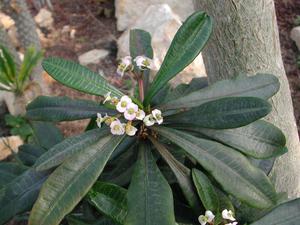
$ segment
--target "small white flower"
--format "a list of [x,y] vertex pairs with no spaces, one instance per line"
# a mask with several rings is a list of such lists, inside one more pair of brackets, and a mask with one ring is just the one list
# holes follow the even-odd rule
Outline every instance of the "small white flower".
[[237,225],[239,223],[237,222],[231,222],[233,223],[224,224],[227,225]]
[[206,225],[204,224],[210,223],[214,220],[215,216],[211,211],[207,210],[205,213],[205,215],[200,215],[198,218],[198,220],[201,225]]
[[143,110],[139,109],[136,113],[136,119],[139,120],[143,120],[145,117],[145,112]]
[[125,72],[130,71],[132,68],[132,60],[131,56],[127,56],[123,58],[122,57],[120,64],[118,66],[117,70],[117,74],[121,76],[122,77],[123,77]]
[[154,125],[155,121],[152,114],[150,114],[146,116],[145,117],[143,120],[143,121],[146,126],[150,126]]
[[117,104],[116,108],[118,111],[122,113],[126,111],[127,107],[131,102],[132,104],[132,100],[129,97],[125,95],[126,96],[122,96],[120,100]]
[[108,117],[107,114],[103,117],[102,116],[100,113],[97,113],[97,117],[96,122],[98,127],[101,128],[102,124],[106,119]]
[[103,102],[103,104],[104,104],[109,101],[111,101],[112,97],[111,96],[111,92],[109,92],[103,97],[105,98]]
[[153,117],[156,121],[159,125],[160,124],[163,123],[163,119],[161,111],[157,109],[154,109],[152,112]]
[[125,119],[130,120],[130,121],[135,119],[136,118],[136,114],[138,111],[139,110],[137,105],[133,103],[129,103],[127,106],[126,111],[125,110],[124,115]]
[[231,221],[235,221],[235,219],[233,215],[233,212],[230,210],[224,209],[222,212],[222,216],[223,218]]
[[136,127],[132,126],[130,122],[128,122],[125,127],[125,131],[127,135],[132,136],[134,136],[136,133],[138,129]]
[[149,58],[145,56],[137,56],[134,60],[136,64],[139,68],[140,70],[144,70],[148,68],[148,69],[152,69],[154,68],[153,61]]
[[125,124],[123,124],[118,120],[113,121],[110,125],[111,131],[111,133],[114,135],[123,135],[125,133],[125,129],[124,128]]

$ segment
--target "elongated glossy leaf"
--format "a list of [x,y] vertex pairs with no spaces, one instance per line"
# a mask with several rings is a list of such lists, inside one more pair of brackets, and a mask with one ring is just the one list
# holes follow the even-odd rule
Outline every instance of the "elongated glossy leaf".
[[37,172],[32,169],[30,169],[25,172],[16,178],[11,182],[1,189],[0,190],[0,224],[4,224],[6,222],[14,216],[25,211],[30,210],[36,199],[38,195],[40,189],[43,183],[46,179],[49,172]]
[[191,15],[183,24],[177,32],[171,44],[169,49],[159,70],[151,85],[150,89],[147,94],[145,101],[145,105],[149,104],[152,98],[164,85],[193,61],[199,54],[205,45],[209,38],[212,31],[212,20],[205,12],[198,11]]
[[60,58],[50,57],[51,58],[44,59],[42,63],[44,70],[56,80],[65,85],[71,88],[90,94],[96,95],[103,96],[109,92],[111,92],[112,96],[121,97],[123,94],[119,90],[108,83],[101,75],[91,71],[85,67],[81,66],[81,65],[74,62],[68,61]]
[[109,130],[105,128],[101,129],[95,129],[91,130],[79,135],[65,139],[65,140],[54,146],[50,149],[37,160],[34,166],[35,166],[36,170],[40,171],[49,169],[58,165],[74,154],[79,152],[94,144],[96,142],[100,140],[101,138],[109,133]]
[[286,153],[287,149],[285,148],[286,140],[284,135],[280,129],[269,123],[265,121],[259,120],[261,121],[256,121],[246,126],[234,129],[217,130],[213,129],[200,128],[193,126],[189,126],[185,129],[198,132],[208,137],[235,148],[247,155],[251,156],[255,158],[268,158],[281,155]]
[[266,74],[258,74],[254,76],[249,76],[241,75],[234,79],[226,80],[219,81],[208,87],[200,90],[195,91],[187,95],[180,98],[175,99],[164,104],[158,107],[163,110],[196,107],[204,103],[215,100],[220,98],[229,97],[258,97],[263,99],[267,99],[274,95],[279,89],[280,84],[278,79],[274,75]]
[[209,210],[215,212],[213,213],[217,213],[219,209],[219,203],[217,194],[212,184],[206,175],[202,172],[196,169],[192,169],[192,175],[195,187],[196,187],[198,194],[206,210]]
[[167,163],[174,174],[189,204],[195,211],[199,211],[200,207],[197,194],[195,192],[191,178],[191,171],[186,167],[178,161],[175,158],[168,150],[163,144],[161,144],[153,138],[150,137],[150,139],[160,154]]
[[[138,56],[145,56],[151,59],[153,58],[153,50],[151,44],[151,34],[146,31],[139,29],[132,29],[134,30],[130,30],[130,54],[132,58],[133,59],[134,59]],[[147,92],[147,90],[149,83],[149,79],[150,75],[149,70],[145,70],[143,73],[144,91],[145,92]],[[135,70],[138,71],[138,69],[135,64]]]
[[11,182],[14,179],[21,174],[26,170],[26,167],[20,165],[16,163],[6,162],[1,162],[0,165],[0,189],[4,186]]
[[114,184],[101,182],[96,182],[93,187],[90,191],[88,195],[88,198],[91,203],[101,212],[110,218],[117,223],[122,225],[123,224],[127,214],[127,190],[121,187]]
[[53,172],[44,184],[38,199],[33,208],[29,220],[29,225],[58,225],[65,215],[69,213],[78,203],[90,189],[101,173],[111,154],[122,140],[124,136],[110,136],[105,137],[92,146],[90,146],[83,151],[76,154],[65,162]]
[[63,140],[63,136],[60,130],[53,124],[49,122],[44,122],[34,121],[32,122],[31,122],[33,129],[34,135],[34,139],[37,144],[42,147],[46,149],[49,149],[58,143],[59,143]]
[[145,143],[141,142],[139,145],[140,149],[138,161],[137,161],[131,183],[128,192],[128,214],[126,218],[125,225],[174,225],[175,223],[173,200],[172,192],[167,182],[159,170],[152,155],[151,150],[149,147],[149,143]]
[[74,100],[67,97],[56,97],[40,96],[30,103],[27,107],[26,117],[31,120],[60,122],[58,121],[69,121],[82,119],[96,117],[97,113],[101,113],[110,115],[115,114],[115,111],[107,108],[95,102],[87,100]]
[[184,149],[214,177],[222,186],[225,191],[235,196],[242,201],[256,208],[268,208],[273,206],[277,200],[277,196],[274,188],[267,176],[262,171],[251,164],[244,155],[226,146],[213,141],[197,138],[184,132],[178,131],[173,129],[161,127],[153,127],[158,133],[167,138]]
[[300,220],[300,198],[281,204],[265,216],[259,220],[251,224],[252,225],[298,225]]
[[179,113],[173,116],[166,118],[166,122],[168,123],[193,125],[198,127],[218,129],[224,129],[235,128],[239,127],[244,126],[261,118],[267,115],[271,110],[271,105],[266,101],[258,98],[250,97],[227,97],[229,98],[224,98],[205,103],[198,107],[185,112]]
[[43,148],[39,146],[30,144],[25,144],[19,147],[19,151],[17,155],[21,161],[22,161],[24,165],[28,166],[32,166],[40,156],[46,152],[47,151]]

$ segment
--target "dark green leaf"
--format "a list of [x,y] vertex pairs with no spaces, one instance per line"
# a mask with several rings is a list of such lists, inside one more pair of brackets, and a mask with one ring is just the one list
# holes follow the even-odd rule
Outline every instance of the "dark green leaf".
[[277,199],[277,195],[273,186],[267,176],[259,169],[255,167],[248,161],[246,157],[237,151],[226,146],[213,141],[197,138],[184,132],[178,131],[173,129],[161,127],[153,127],[157,132],[168,139],[181,147],[185,150],[201,164],[221,185],[224,190],[246,203],[257,208],[268,208],[276,204]]
[[229,98],[224,98],[205,103],[198,107],[185,112],[179,113],[173,116],[167,117],[165,121],[168,123],[193,125],[204,128],[223,129],[235,128],[239,127],[244,126],[261,118],[267,115],[271,110],[271,105],[266,101],[258,98],[250,97],[227,97]]
[[54,167],[60,164],[72,155],[81,151],[92,145],[106,135],[108,135],[109,131],[109,130],[104,128],[102,129],[97,129],[91,130],[79,135],[65,139],[65,140],[54,146],[39,158],[35,164],[35,166],[38,171],[46,170],[50,168]]
[[114,184],[101,182],[96,182],[93,187],[88,194],[88,198],[91,203],[101,212],[105,215],[112,219],[115,222],[122,225],[124,222],[125,218],[127,214],[127,201],[126,197],[127,193],[127,190],[121,187]]
[[126,218],[125,225],[174,225],[175,223],[173,200],[172,192],[167,182],[159,170],[152,155],[149,143],[145,143],[141,142],[139,145],[140,149],[138,161],[137,161],[131,183],[129,187],[127,200],[128,202],[128,214]]
[[101,173],[111,154],[122,140],[124,136],[114,136],[110,135],[103,138],[92,146],[90,146],[67,160],[53,172],[44,184],[38,199],[33,208],[29,220],[29,225],[40,225],[59,224],[66,214],[70,213],[73,209],[85,195],[97,179]]
[[300,199],[296,199],[282,204],[277,207],[265,216],[259,220],[251,224],[252,225],[298,225],[300,220]]
[[191,15],[183,24],[177,32],[171,44],[169,49],[159,70],[151,85],[150,89],[147,94],[145,101],[145,105],[148,105],[151,101],[152,97],[171,79],[180,72],[194,60],[199,54],[205,45],[209,38],[212,31],[212,20],[205,12],[198,11]]
[[79,64],[59,58],[51,57],[43,60],[42,65],[46,72],[54,78],[54,79],[67,86],[86,93],[96,95],[103,96],[109,92],[111,92],[112,96],[121,97],[123,94],[119,90],[108,83],[104,78],[104,77],[99,74],[95,73],[84,67]]
[[213,129],[200,128],[193,125],[191,126],[185,127],[185,129],[193,131],[198,132],[208,137],[230,146],[242,152],[247,155],[251,156],[255,158],[268,158],[281,155],[287,152],[287,149],[285,148],[286,140],[284,135],[281,130],[269,123],[265,121],[259,120],[261,121],[256,121],[246,126],[234,129],[217,130]]
[[4,186],[10,182],[15,178],[26,170],[26,167],[20,165],[16,163],[6,162],[1,162],[0,165],[0,189]]
[[96,117],[97,113],[105,114],[106,113],[110,115],[115,114],[115,110],[108,109],[102,105],[92,101],[86,100],[74,100],[67,97],[56,97],[40,96],[27,106],[26,117],[31,120],[48,121],[58,122],[61,121],[69,121],[89,118]]
[[34,133],[34,139],[37,144],[46,149],[49,149],[55,145],[63,140],[63,136],[61,132],[56,126],[51,123],[45,122],[38,122],[34,121],[36,122],[32,122],[32,125]]
[[40,189],[43,183],[46,179],[48,175],[48,172],[37,172],[32,169],[30,169],[25,172],[16,178],[10,183],[1,189],[0,190],[0,206],[1,204],[0,213],[0,224],[3,224],[17,214],[21,213],[25,211],[30,210],[36,199],[38,195]]
[[210,210],[216,214],[219,210],[219,203],[217,194],[212,184],[206,175],[200,171],[196,169],[193,169],[192,172],[193,180],[199,196],[206,210]]
[[25,144],[21,146],[20,145],[19,150],[17,155],[19,158],[23,163],[24,164],[28,166],[32,166],[40,156],[46,152],[47,151],[43,148],[36,145],[29,144]]
[[191,178],[191,171],[181,163],[175,159],[175,158],[168,150],[165,146],[154,139],[154,138],[150,137],[150,139],[160,154],[167,163],[174,174],[189,204],[195,211],[199,211],[200,210],[200,206],[198,200],[197,194],[195,192]]
[[168,102],[158,107],[163,110],[187,108],[196,107],[204,103],[215,100],[220,98],[229,97],[258,97],[263,99],[267,99],[274,95],[279,89],[280,84],[278,79],[274,75],[266,74],[258,74],[255,76],[250,76],[240,75],[234,79],[226,80],[219,81],[208,87],[204,89],[198,90],[180,98],[175,99]]
[[[133,59],[137,57],[138,56],[145,56],[151,59],[153,58],[153,50],[151,44],[151,34],[146,31],[138,29],[132,29],[134,30],[130,30],[130,54]],[[148,85],[149,83],[149,79],[150,75],[149,70],[145,70],[143,73],[144,88],[144,92],[147,92]],[[138,71],[138,70],[135,64],[135,70]]]

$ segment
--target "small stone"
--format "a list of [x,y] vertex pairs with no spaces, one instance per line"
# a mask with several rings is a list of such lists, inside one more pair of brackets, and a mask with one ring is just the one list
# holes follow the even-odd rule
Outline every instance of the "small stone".
[[73,39],[75,38],[76,30],[75,29],[71,29],[70,34],[70,38]]
[[64,25],[61,31],[61,34],[68,34],[71,30],[71,29],[70,25]]
[[12,25],[13,27],[15,23],[12,19],[12,18],[5,14],[1,12],[0,13],[0,22],[6,30],[7,29],[8,29],[12,27]]
[[299,50],[300,50],[300,26],[296,26],[298,27],[294,27],[291,32],[290,36],[291,38],[296,44]]
[[34,18],[37,24],[41,27],[49,29],[52,29],[53,24],[54,20],[52,16],[52,13],[46,9],[44,8],[42,8],[39,12]]
[[18,147],[23,144],[23,143],[22,139],[18,136],[10,136],[8,137],[1,137],[0,140],[0,160],[6,159],[9,156],[14,152],[15,153],[19,152],[18,151]]
[[80,64],[85,66],[89,64],[97,64],[103,59],[109,55],[109,51],[102,49],[93,49],[79,56],[78,59],[80,63]]

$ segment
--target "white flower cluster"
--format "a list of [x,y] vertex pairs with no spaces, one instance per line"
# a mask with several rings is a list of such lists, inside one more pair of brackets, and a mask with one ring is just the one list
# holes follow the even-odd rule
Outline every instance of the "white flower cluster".
[[[207,210],[205,213],[205,215],[200,215],[198,219],[198,220],[201,225],[212,224],[213,224],[213,219],[214,221],[215,216],[211,211]],[[222,218],[231,222],[228,223],[224,225],[236,225],[239,223],[234,220],[236,220],[233,215],[233,212],[230,210],[224,209],[222,212]]]
[[132,62],[132,58],[131,56],[127,56],[123,58],[122,58],[118,66],[117,73],[119,75],[122,77],[123,77],[125,72],[128,72],[133,70],[133,61],[135,62],[137,66],[140,70],[153,69],[154,67],[153,61],[149,58],[145,56],[137,56]]
[[105,98],[103,102],[104,103],[110,102],[111,104],[115,105],[118,112],[122,113],[124,117],[127,121],[127,123],[123,123],[116,117],[108,116],[107,113],[104,117],[99,113],[97,113],[97,118],[96,120],[98,127],[101,127],[103,122],[109,126],[112,134],[117,135],[122,135],[125,133],[130,136],[134,136],[138,129],[132,125],[132,120],[141,120],[147,126],[151,126],[155,124],[155,123],[160,124],[163,122],[163,119],[161,111],[155,108],[151,113],[152,114],[146,115],[142,109],[139,109],[138,105],[133,102],[129,96],[122,96],[120,100],[116,97],[112,97],[110,92],[104,96]]

